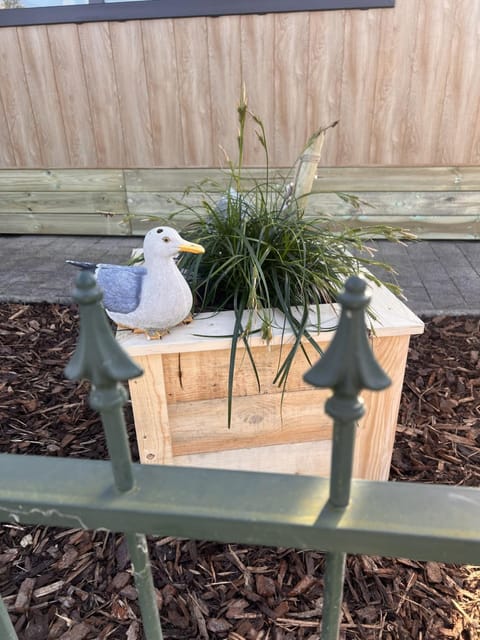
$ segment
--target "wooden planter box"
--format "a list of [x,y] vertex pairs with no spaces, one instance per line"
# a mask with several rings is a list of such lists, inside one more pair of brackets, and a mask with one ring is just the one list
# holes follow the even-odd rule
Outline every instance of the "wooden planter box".
[[[324,402],[331,392],[311,388],[301,378],[310,365],[303,354],[299,353],[290,372],[283,404],[281,390],[272,383],[281,356],[288,352],[280,346],[280,329],[268,347],[259,336],[252,335],[250,342],[260,374],[261,388],[259,392],[251,364],[244,348],[239,344],[236,366],[231,428],[227,424],[227,385],[233,312],[201,314],[189,325],[177,327],[162,340],[154,341],[121,330],[116,336],[124,348],[144,370],[144,376],[129,382],[141,462],[150,463],[321,475],[329,475],[331,440],[331,420],[324,412]],[[388,478],[410,335],[423,332],[423,322],[385,288],[374,287],[371,307],[376,315],[371,341],[376,357],[393,381],[391,387],[382,393],[364,392],[367,414],[359,425],[354,464],[354,477],[384,481]],[[338,307],[326,305],[322,309],[322,327],[329,328],[314,337],[322,348],[326,347],[338,322]],[[314,363],[319,354],[307,343],[306,349]]]

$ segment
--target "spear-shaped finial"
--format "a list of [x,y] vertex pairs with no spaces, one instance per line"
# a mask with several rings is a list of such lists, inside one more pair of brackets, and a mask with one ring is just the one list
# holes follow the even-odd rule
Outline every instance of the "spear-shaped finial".
[[76,349],[65,370],[65,375],[70,379],[76,380],[85,379],[90,380],[95,388],[101,388],[113,382],[125,381],[141,375],[142,371],[128,356],[123,350],[113,336],[104,311],[100,303],[103,295],[101,290],[96,283],[94,275],[86,270],[82,270],[76,280],[76,288],[74,292],[74,300],[79,304],[80,314],[80,332]]
[[128,356],[114,338],[101,304],[102,294],[92,273],[84,270],[77,276],[74,300],[79,303],[80,317],[80,332],[75,352],[65,369],[65,375],[72,380],[88,379],[93,383],[90,395],[90,405],[100,412],[109,450],[116,487],[121,491],[127,491],[133,488],[133,477],[130,451],[123,413],[123,406],[127,400],[127,394],[121,382],[141,375],[142,371]]
[[[390,380],[376,361],[369,345],[365,324],[365,311],[370,301],[370,297],[365,280],[352,275],[345,284],[345,291],[338,296],[342,309],[339,325],[331,344],[319,361],[305,374],[304,379],[314,386],[333,389],[334,395],[327,400],[325,407],[327,414],[334,418],[331,463],[330,488],[328,506],[336,511],[345,509],[349,503],[356,427],[357,421],[365,414],[364,403],[358,395],[362,389],[379,391],[389,386]],[[321,636],[326,639],[336,639],[339,635],[346,555],[342,552],[327,552],[326,557],[326,564],[324,577],[325,589]]]
[[345,291],[338,295],[338,300],[343,308],[336,333],[329,347],[321,358],[304,376],[305,381],[319,388],[331,388],[335,395],[327,401],[326,410],[331,417],[342,420],[359,420],[364,414],[364,406],[358,395],[362,389],[377,391],[384,389],[390,385],[391,381],[375,359],[369,343],[365,326],[365,311],[371,299],[365,279],[352,275],[346,282]]

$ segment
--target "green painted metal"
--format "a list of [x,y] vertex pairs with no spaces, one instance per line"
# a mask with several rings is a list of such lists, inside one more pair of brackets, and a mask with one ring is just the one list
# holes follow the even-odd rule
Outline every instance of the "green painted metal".
[[346,554],[341,552],[326,553],[326,560],[324,576],[324,595],[322,615],[321,640],[337,640],[339,636],[341,615],[341,606],[343,599],[343,595],[345,572]]
[[[342,310],[338,328],[329,348],[321,359],[305,374],[304,379],[315,387],[333,389],[334,395],[326,401],[325,412],[334,419],[328,506],[342,514],[349,504],[352,478],[354,450],[357,422],[365,413],[364,403],[358,394],[364,389],[379,391],[384,389],[392,383],[375,359],[367,339],[365,327],[365,312],[371,298],[365,280],[353,275],[346,283],[344,292],[338,297]],[[322,640],[335,640],[339,637],[346,554],[341,552],[327,552],[324,588],[324,608],[322,618]]]
[[325,478],[133,464],[135,489],[122,495],[113,487],[110,464],[106,461],[52,458],[0,454],[0,521],[47,524],[60,527],[104,528],[112,530],[217,541],[314,549],[468,564],[480,564],[480,490],[473,488],[353,480],[349,508],[344,511],[328,506],[329,480]]
[[90,399],[91,407],[100,412],[107,441],[115,483],[119,491],[130,491],[133,487],[132,462],[123,412],[123,407],[127,400],[127,394],[120,382],[142,375],[143,371],[131,360],[116,341],[109,326],[105,313],[101,305],[102,293],[92,273],[85,270],[80,273],[77,279],[77,286],[74,293],[74,300],[79,303],[80,319],[80,332],[76,349],[64,372],[67,377],[74,380],[89,379],[92,384]]
[[[87,377],[92,383],[90,398],[91,407],[100,413],[109,451],[115,486],[118,492],[125,493],[132,491],[135,487],[131,455],[123,411],[123,407],[129,397],[120,382],[141,375],[142,371],[125,353],[114,338],[101,305],[102,293],[96,283],[95,277],[88,271],[79,273],[74,298],[79,304],[80,314],[80,334],[76,350],[64,373],[71,379],[79,380]],[[134,577],[139,599],[145,636],[149,640],[162,640],[162,632],[152,575],[146,537],[143,533],[130,532],[125,535],[134,571]]]
[[347,281],[344,292],[338,296],[342,311],[337,331],[329,347],[323,356],[304,376],[305,381],[318,388],[331,388],[334,392],[333,396],[326,401],[325,412],[334,419],[330,491],[330,503],[337,507],[346,507],[348,503],[352,471],[356,424],[365,412],[364,404],[359,395],[363,389],[379,391],[389,386],[391,381],[376,361],[369,344],[365,327],[365,311],[371,299],[365,280],[354,276]]
[[139,602],[142,614],[142,621],[144,633],[147,640],[162,640],[163,636],[159,616],[158,607],[153,580],[146,536],[138,533],[127,533],[125,536],[133,568],[134,578],[136,586],[138,592]]
[[18,640],[18,637],[14,628],[12,624],[6,607],[2,599],[0,597],[0,636],[1,640]]

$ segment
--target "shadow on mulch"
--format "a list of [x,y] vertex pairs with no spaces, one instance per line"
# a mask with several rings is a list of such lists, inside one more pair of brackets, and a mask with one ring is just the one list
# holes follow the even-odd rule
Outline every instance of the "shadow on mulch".
[[[260,640],[318,639],[323,597],[322,582],[324,559],[320,552],[252,547],[165,538],[151,538],[149,542],[165,638]],[[88,640],[97,639],[140,640],[143,636],[127,551],[121,534],[6,524],[0,527],[0,589],[21,640]],[[479,318],[446,318],[430,319],[424,335],[412,338],[391,473],[392,481],[413,481],[480,486],[480,351]],[[9,305],[0,305],[0,444],[2,452],[97,458],[107,457],[100,421],[86,405],[87,384],[77,385],[63,379],[63,368],[73,350],[77,332],[76,309],[55,305]],[[477,640],[480,636],[480,567],[351,555],[348,560],[342,626],[344,640]],[[138,460],[131,411],[126,409],[133,455]]]

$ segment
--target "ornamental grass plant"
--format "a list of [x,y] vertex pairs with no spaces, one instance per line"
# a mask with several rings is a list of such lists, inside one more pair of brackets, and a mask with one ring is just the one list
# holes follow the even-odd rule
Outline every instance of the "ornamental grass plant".
[[[249,344],[249,337],[258,331],[267,343],[271,339],[273,326],[293,334],[293,340],[282,341],[282,355],[274,381],[284,389],[293,358],[300,349],[307,355],[303,345],[308,340],[321,355],[321,349],[312,336],[321,330],[321,304],[332,304],[349,276],[361,273],[369,280],[386,286],[396,294],[401,292],[395,284],[383,283],[367,269],[372,266],[380,266],[388,272],[394,272],[390,266],[376,260],[372,248],[367,243],[373,236],[396,241],[413,237],[405,232],[384,225],[365,228],[343,225],[328,213],[312,214],[307,210],[308,198],[316,171],[320,151],[327,128],[321,129],[312,136],[292,170],[281,179],[269,166],[269,152],[263,123],[249,108],[243,97],[238,107],[238,156],[235,162],[228,159],[227,186],[219,195],[220,186],[210,183],[200,185],[202,201],[200,206],[182,206],[180,214],[188,213],[192,220],[182,231],[182,236],[204,245],[205,255],[182,254],[179,264],[190,282],[194,295],[194,312],[233,310],[235,319],[232,334],[229,376],[229,425],[232,411],[232,393],[237,347],[242,340],[259,384],[255,359]],[[265,173],[263,179],[253,179],[243,167],[246,123],[253,123],[256,136],[265,153]],[[338,196],[357,207],[363,204],[353,196],[343,193]]]

